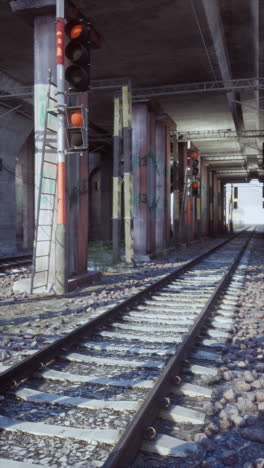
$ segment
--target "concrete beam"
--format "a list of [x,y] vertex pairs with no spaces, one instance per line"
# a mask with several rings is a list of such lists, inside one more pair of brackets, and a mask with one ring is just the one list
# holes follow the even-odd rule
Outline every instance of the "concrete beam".
[[35,16],[39,16],[53,14],[55,13],[56,4],[56,0],[17,0],[15,1],[11,1],[10,4],[12,10],[15,14],[19,16],[25,21],[29,24],[33,26]]
[[[203,8],[214,49],[214,52],[216,57],[218,70],[224,82],[228,87],[228,82],[232,79],[232,75],[229,57],[224,35],[223,25],[221,17],[219,1],[215,0],[202,0]],[[244,121],[242,107],[240,101],[240,93],[231,91],[226,94],[228,104],[234,123],[237,132],[240,132],[244,130]],[[247,155],[246,153],[246,149],[242,141],[238,139],[242,154],[246,160]]]
[[[202,4],[210,33],[215,55],[217,59],[217,64],[221,77],[227,84],[232,78],[231,70],[228,53],[225,41],[219,3],[217,0],[202,0]],[[239,101],[240,97],[236,92],[228,92],[227,95],[228,104],[233,118],[236,130],[239,131],[244,130],[243,114],[242,113],[241,105],[233,100]]]

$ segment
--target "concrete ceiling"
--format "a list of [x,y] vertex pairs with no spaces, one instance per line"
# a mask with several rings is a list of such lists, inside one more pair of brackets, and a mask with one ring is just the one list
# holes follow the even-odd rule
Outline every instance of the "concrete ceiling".
[[[182,83],[222,80],[225,85],[230,79],[235,79],[264,76],[263,37],[264,0],[151,0],[144,2],[136,0],[72,0],[73,4],[79,8],[85,16],[91,18],[103,37],[103,47],[93,52],[92,61],[92,79],[128,77],[132,80],[133,87],[146,87]],[[179,132],[187,132],[229,129],[236,131],[264,128],[264,112],[259,110],[259,106],[264,108],[263,91],[254,89],[240,92],[225,92],[177,95],[157,98],[165,110],[176,122]],[[257,170],[259,176],[263,176],[261,151],[263,138],[240,139],[236,138],[214,138],[206,139],[202,137],[194,142],[204,157],[208,156],[207,163],[226,180],[244,178]],[[33,84],[33,29],[12,13],[7,0],[0,0],[1,17],[0,44],[0,71],[7,73],[23,84]],[[91,93],[90,102],[90,115],[95,122],[111,132],[113,116],[112,93],[96,91]]]

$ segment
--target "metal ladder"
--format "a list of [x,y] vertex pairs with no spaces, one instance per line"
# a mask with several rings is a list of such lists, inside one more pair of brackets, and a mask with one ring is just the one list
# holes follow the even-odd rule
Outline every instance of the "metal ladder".
[[[54,160],[48,159],[49,150],[57,151],[57,138],[51,137],[57,135],[57,131],[49,127],[49,118],[58,116],[58,112],[56,108],[57,100],[55,97],[56,93],[52,94],[52,90],[58,86],[51,81],[51,73],[49,70],[49,78],[47,95],[45,113],[45,118],[43,142],[40,165],[40,174],[38,191],[34,241],[32,268],[31,283],[30,289],[31,295],[37,289],[43,288],[47,291],[48,285],[52,242],[54,215],[56,206],[57,172],[57,159]],[[38,265],[38,259],[42,259],[42,267]],[[36,278],[40,276],[41,282]],[[47,264],[43,269],[43,263]],[[46,257],[46,263],[44,260]]]

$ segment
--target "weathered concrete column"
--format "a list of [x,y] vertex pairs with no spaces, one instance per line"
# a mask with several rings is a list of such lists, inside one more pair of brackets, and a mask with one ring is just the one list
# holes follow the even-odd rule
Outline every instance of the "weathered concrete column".
[[[51,72],[51,79],[56,84],[56,38],[55,9],[53,14],[34,17],[34,104],[35,126],[35,199],[38,200],[38,193],[40,189],[40,167],[45,127],[45,114],[47,98],[49,74],[49,69]],[[36,275],[36,283],[42,284],[47,282],[41,278],[48,274],[48,280],[49,288],[55,287],[55,267],[56,263],[55,258],[55,236],[57,224],[56,214],[53,219],[53,226],[49,228],[50,220],[50,211],[47,211],[47,227],[41,227],[37,244],[37,271],[45,271]],[[45,185],[44,190],[48,193],[55,193],[55,182],[51,180],[45,179]],[[53,203],[52,197],[47,195],[41,198],[41,207],[51,208]],[[50,161],[57,162],[57,151],[50,148],[47,156]],[[57,131],[57,124],[56,117],[49,116],[48,125],[53,130]],[[56,146],[56,134],[47,131],[48,142],[53,146]],[[45,177],[55,178],[55,173],[45,173]],[[42,210],[41,224],[45,224],[44,213]],[[46,255],[50,247],[50,259],[49,264]],[[35,203],[35,214],[37,217],[37,203]],[[50,246],[49,241],[52,234],[52,241]]]
[[121,144],[122,126],[121,99],[119,96],[115,96],[114,101],[114,124],[113,147],[113,196],[112,219],[112,235],[113,255],[113,259],[114,263],[120,262],[121,256],[120,250],[121,232]]
[[113,187],[111,179],[109,176],[112,170],[111,150],[104,153],[102,151],[101,168],[101,176],[102,180],[101,187],[101,204],[102,208],[101,219],[101,231],[100,238],[105,241],[111,241],[112,237],[112,199]]
[[209,209],[209,233],[212,234],[214,233],[214,199],[213,180],[213,172],[211,171],[210,170],[208,175],[209,179],[209,191],[208,195]]
[[218,218],[219,212],[218,199],[219,201],[218,194],[218,179],[216,173],[214,173],[213,178],[213,184],[214,198],[213,205],[214,219],[213,223],[214,229],[214,233],[217,233],[218,231]]
[[171,154],[170,147],[170,139],[171,127],[169,124],[168,120],[166,121],[165,140],[165,248],[168,248],[170,246],[171,232],[171,209],[170,211],[171,205],[171,169],[170,158]]
[[33,132],[32,132],[23,146],[19,155],[19,159],[21,164],[22,174],[22,221],[23,249],[32,249],[33,245],[34,235],[34,156],[35,152],[33,136]]
[[[89,180],[89,160],[88,151],[85,151],[81,154],[77,152],[68,154],[66,158],[67,178],[68,213],[67,220],[68,254],[68,269],[69,275],[78,275],[86,273],[87,269],[88,249],[88,219],[89,187],[88,178]],[[82,104],[86,107],[88,106],[88,100],[87,93],[77,94],[71,97],[71,105],[78,106]]]
[[[0,195],[1,199],[0,210],[0,255],[7,254],[12,254],[16,252],[16,165],[16,158],[21,150],[23,145],[27,139],[32,130],[33,124],[32,120],[16,112],[13,112],[0,119],[0,157],[2,160],[2,170],[0,173]],[[6,108],[0,106],[0,114],[5,114]]]
[[157,118],[156,125],[156,164],[157,168],[156,177],[156,250],[159,251],[165,249],[165,182],[166,160],[166,128],[165,123],[163,118]]
[[209,204],[208,199],[208,170],[205,164],[205,163],[204,159],[201,159],[200,164],[200,187],[201,193],[200,191],[201,199],[201,235],[206,236],[208,233],[208,208]]
[[228,224],[228,232],[232,234],[233,232],[233,205],[234,201],[233,194],[233,184],[231,184],[230,193],[229,204],[228,217],[229,215]]
[[67,178],[67,190],[68,206],[67,213],[68,247],[68,271],[69,275],[73,275],[76,273],[77,253],[77,248],[76,237],[78,221],[78,211],[80,192],[79,167],[79,155],[77,158],[77,152],[75,156],[71,154],[66,156]]
[[87,271],[88,245],[88,215],[89,185],[88,180],[89,176],[88,167],[88,155],[85,151],[82,156],[77,153],[69,155],[66,160],[67,164],[67,175],[68,211],[68,220],[67,224],[68,238],[68,271],[70,275],[83,274]]
[[148,211],[148,167],[150,163],[149,153],[150,149],[150,144],[149,111],[147,103],[133,103],[132,138],[132,150],[133,172],[133,196],[134,238],[134,249],[135,259],[142,260],[147,256],[148,250],[148,235],[149,231],[148,226],[149,221],[148,216],[149,212]]
[[133,227],[133,195],[132,172],[132,109],[131,88],[129,83],[128,85],[122,87],[122,106],[123,140],[124,164],[124,211],[125,243],[125,254],[126,262],[129,264],[133,262],[134,250]]
[[173,140],[173,235],[174,243],[179,242],[179,233],[180,211],[180,204],[179,193],[180,195],[179,186],[179,162],[178,141],[176,135],[174,135]]
[[[21,16],[24,20],[34,26],[34,109],[35,131],[35,201],[37,201],[40,187],[40,170],[45,124],[45,113],[46,109],[49,74],[50,69],[52,82],[56,83],[56,0],[40,0],[36,2],[25,0],[20,0],[15,2],[11,2],[11,6],[14,13]],[[49,290],[53,289],[55,284],[55,244],[56,220],[56,212],[52,222],[53,203],[56,195],[56,165],[46,165],[44,176],[44,185],[43,189],[45,194],[41,196],[40,203],[42,208],[47,211],[41,210],[41,229],[39,229],[38,239],[35,239],[37,256],[35,282],[44,286],[47,282]],[[57,163],[57,151],[52,147],[56,147],[57,137],[56,133],[47,131],[47,141],[52,146],[44,157],[53,163]],[[56,132],[57,128],[56,116],[49,116],[48,123],[48,127],[52,130]],[[35,203],[35,218],[37,214],[38,203]],[[52,93],[56,94],[54,88]],[[54,103],[49,107],[54,107]],[[41,288],[36,290],[40,292]]]
[[187,144],[186,158],[185,181],[184,180],[185,186],[185,218],[184,216],[185,222],[185,229],[186,235],[185,242],[190,243],[193,238],[194,211],[194,199],[192,195],[192,187],[191,164],[191,142],[188,141]]
[[218,178],[217,183],[218,192],[217,196],[218,214],[218,223],[217,232],[222,232],[222,215],[223,211],[222,202],[222,185],[220,180]]
[[194,221],[193,220],[194,229],[194,233],[193,237],[196,239],[199,239],[201,235],[201,183],[201,156],[200,156],[198,148],[194,148],[194,152],[198,154],[199,174],[198,179],[194,178],[193,177],[193,182],[198,182],[199,185],[198,194],[195,198],[194,196],[193,210],[194,216],[193,215]]
[[195,237],[199,239],[201,235],[201,200],[200,193],[197,198],[196,196],[195,203]]
[[156,161],[156,115],[155,111],[151,106],[150,111],[150,116],[149,120],[150,126],[150,142],[148,163],[147,170],[148,183],[147,188],[148,210],[148,220],[147,243],[147,253],[154,253],[156,246],[156,174],[157,170]]
[[[79,182],[80,186],[79,195],[78,211],[77,216],[77,232],[76,237],[77,248],[76,271],[77,275],[85,274],[87,271],[88,253],[88,231],[89,221],[88,217],[89,209],[88,211],[89,201],[89,151],[84,151],[80,156],[79,152],[76,156],[79,162]],[[88,108],[88,92],[82,94],[80,99],[85,108]]]
[[76,273],[80,275],[86,273],[87,269],[88,253],[88,215],[89,193],[88,167],[89,161],[88,156],[88,152],[86,150],[81,157],[78,157],[79,163],[79,167],[80,189],[78,209],[77,220],[77,254],[76,269]]
[[178,175],[179,197],[179,207],[180,211],[179,226],[179,242],[186,242],[186,227],[185,223],[186,207],[186,186],[185,182],[186,176],[186,169],[187,151],[187,147],[186,143],[179,142],[178,147],[178,158],[179,162],[178,169]]

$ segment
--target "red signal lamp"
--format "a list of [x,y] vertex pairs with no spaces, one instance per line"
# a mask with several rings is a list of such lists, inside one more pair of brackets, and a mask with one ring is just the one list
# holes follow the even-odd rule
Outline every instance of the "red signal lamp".
[[199,183],[198,181],[194,181],[193,183],[192,181],[192,195],[194,196],[198,196],[199,192]]
[[69,35],[70,39],[75,39],[79,38],[82,33],[83,29],[81,24],[76,24],[76,25],[72,27],[69,31]]
[[77,40],[85,44],[89,43],[92,48],[97,49],[101,48],[102,44],[102,38],[100,34],[89,21],[85,21],[81,19],[71,19],[65,27],[65,32],[69,39],[73,40]]
[[73,112],[70,116],[70,122],[73,126],[80,127],[84,125],[82,112]]

